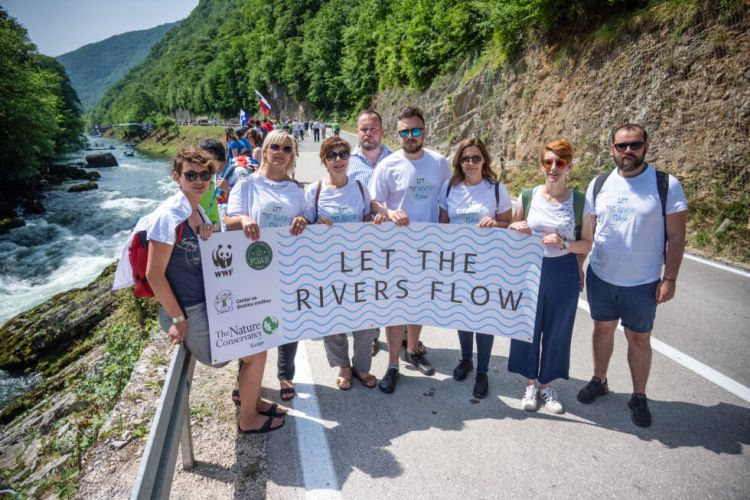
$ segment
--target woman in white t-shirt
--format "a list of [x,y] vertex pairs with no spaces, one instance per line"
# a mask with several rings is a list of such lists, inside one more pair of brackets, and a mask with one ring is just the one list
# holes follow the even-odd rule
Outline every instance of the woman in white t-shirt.
[[[242,229],[246,236],[255,241],[260,238],[260,229],[267,227],[290,227],[290,233],[296,236],[302,233],[309,222],[306,212],[306,204],[303,190],[292,178],[295,166],[294,145],[292,137],[283,130],[274,130],[268,134],[263,144],[260,169],[257,174],[248,176],[231,189],[227,206],[226,225],[228,229]],[[295,396],[293,381],[295,370],[294,360],[298,343],[292,342],[279,347],[277,367],[281,399],[287,401]]]
[[[328,173],[323,179],[309,185],[306,191],[307,207],[315,221],[328,225],[342,223],[361,222],[371,220],[370,207],[370,196],[367,188],[358,181],[347,176],[347,172],[351,148],[347,141],[338,137],[330,137],[323,142],[320,149],[320,158]],[[347,333],[324,336],[324,345],[330,366],[340,368],[335,383],[340,390],[349,390],[352,386],[352,378],[358,378],[366,388],[375,388],[377,380],[370,372],[372,356],[371,351],[373,341],[379,333],[379,328],[352,331],[354,356],[349,356]]]
[[540,170],[545,179],[545,184],[524,191],[518,201],[518,208],[509,227],[522,233],[539,235],[544,245],[544,255],[540,280],[533,343],[512,340],[507,370],[527,377],[527,384],[522,401],[522,408],[528,411],[536,411],[540,395],[548,410],[559,414],[565,411],[551,383],[558,378],[568,379],[571,341],[579,293],[583,286],[582,264],[592,245],[591,226],[576,221],[576,212],[581,221],[585,196],[566,187],[566,178],[572,167],[573,147],[566,139],[558,139],[544,146],[540,156],[541,165]]
[[[452,177],[443,183],[439,196],[439,223],[470,224],[485,228],[507,228],[511,220],[511,202],[505,187],[497,181],[492,170],[491,159],[483,142],[477,138],[467,138],[460,143],[452,161],[453,172]],[[494,339],[493,335],[459,330],[458,333],[462,356],[453,373],[454,380],[464,380],[474,368],[472,360],[474,337],[476,333],[477,355],[477,370],[473,392],[474,398],[485,398],[488,391],[488,369],[491,351]]]

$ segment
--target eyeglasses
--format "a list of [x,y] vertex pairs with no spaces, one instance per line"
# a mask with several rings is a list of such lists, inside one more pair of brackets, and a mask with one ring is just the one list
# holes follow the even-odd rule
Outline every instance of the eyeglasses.
[[200,180],[205,182],[210,180],[214,174],[207,170],[199,172],[191,170],[188,170],[183,172],[185,179],[191,182],[195,182],[199,177]]
[[413,129],[409,129],[399,130],[398,133],[400,137],[405,138],[409,137],[410,135],[413,137],[421,137],[423,132],[423,128],[411,128]]
[[626,152],[629,147],[631,151],[638,151],[642,149],[644,145],[644,141],[636,141],[628,143],[619,143],[613,144],[616,150],[622,153]]
[[349,152],[345,150],[340,150],[342,151],[329,151],[325,156],[327,160],[332,161],[337,159],[338,158],[342,160],[346,160],[350,157],[350,153]]
[[559,159],[543,159],[542,163],[545,169],[550,169],[556,164],[558,168],[562,169],[568,166],[569,162],[566,160],[561,158]]
[[460,158],[460,163],[463,164],[469,164],[467,163],[477,164],[481,163],[483,161],[483,157],[479,155],[475,155],[471,156],[464,156]]
[[286,154],[291,154],[293,150],[292,146],[287,145],[282,147],[280,144],[272,143],[273,144],[269,144],[269,149],[270,149],[275,152],[281,151]]

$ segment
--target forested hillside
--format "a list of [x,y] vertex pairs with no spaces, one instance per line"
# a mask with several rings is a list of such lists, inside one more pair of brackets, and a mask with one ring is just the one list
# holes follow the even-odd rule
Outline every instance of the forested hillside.
[[62,65],[53,58],[39,54],[28,38],[26,30],[0,6],[0,103],[0,164],[4,177],[0,187],[0,227],[4,227],[5,219],[13,216],[16,198],[23,195],[35,182],[40,171],[50,164],[57,156],[66,151],[78,148],[83,144],[83,124],[78,97],[73,89]]
[[142,62],[148,54],[152,46],[158,42],[166,32],[180,23],[179,22],[163,24],[150,29],[130,32],[117,35],[95,43],[88,44],[75,50],[59,56],[56,59],[63,64],[72,84],[80,99],[84,111],[92,109],[106,90],[115,83],[124,77],[129,70]]
[[534,163],[540,142],[564,135],[576,145],[575,187],[582,190],[593,176],[609,168],[608,134],[613,126],[628,119],[644,123],[653,138],[649,159],[683,180],[691,207],[689,246],[740,261],[750,261],[750,251],[744,243],[750,236],[750,41],[749,4],[744,0],[513,0],[498,2],[431,0],[276,0],[248,0],[239,4],[223,0],[202,0],[190,16],[155,45],[148,58],[105,94],[91,117],[95,123],[144,120],[160,123],[180,110],[217,117],[234,117],[241,107],[255,113],[255,87],[266,95],[283,118],[304,108],[318,116],[343,119],[371,104],[383,113],[390,128],[399,107],[415,103],[427,111],[430,145],[447,154],[464,136],[478,135],[485,139],[497,163],[505,165],[504,180],[514,190],[536,180]]
[[470,57],[485,51],[497,58],[496,63],[501,64],[528,41],[553,28],[571,33],[595,26],[602,20],[628,12],[649,2],[642,0],[580,0],[569,2],[554,0],[521,0],[498,2],[439,0],[284,0],[250,0],[238,3],[227,0],[202,0],[181,26],[166,35],[142,64],[106,94],[94,112],[92,122],[144,120],[156,114],[169,115],[179,108],[201,114],[236,115],[238,109],[254,101],[254,87],[275,97],[307,101],[320,113],[346,113],[369,102],[379,89],[402,85],[424,90],[439,74],[448,72]]

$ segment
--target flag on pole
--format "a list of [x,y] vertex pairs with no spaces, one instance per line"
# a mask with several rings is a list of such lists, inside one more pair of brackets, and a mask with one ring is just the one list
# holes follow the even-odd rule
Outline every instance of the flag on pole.
[[265,115],[269,115],[271,111],[271,106],[269,102],[256,90],[255,89],[255,93],[258,99],[260,104],[261,110]]
[[248,121],[249,117],[243,109],[240,109],[239,116],[240,120],[240,124],[241,126],[245,126]]

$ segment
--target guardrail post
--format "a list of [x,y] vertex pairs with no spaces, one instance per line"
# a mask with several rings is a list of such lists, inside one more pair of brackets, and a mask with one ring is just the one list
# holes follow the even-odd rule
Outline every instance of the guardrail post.
[[193,373],[195,364],[195,358],[191,355],[190,358],[186,381],[187,386],[186,389],[188,396],[184,401],[184,405],[181,411],[185,412],[186,417],[182,431],[180,444],[183,467],[183,470],[191,470],[194,465],[194,450],[192,438],[191,422],[189,402],[189,396],[192,384]]

